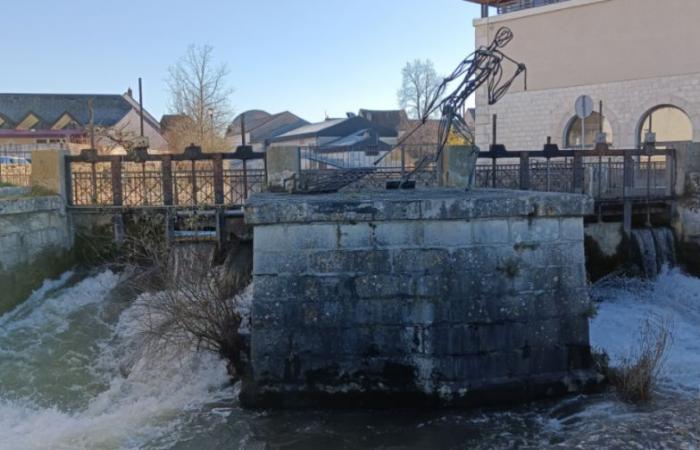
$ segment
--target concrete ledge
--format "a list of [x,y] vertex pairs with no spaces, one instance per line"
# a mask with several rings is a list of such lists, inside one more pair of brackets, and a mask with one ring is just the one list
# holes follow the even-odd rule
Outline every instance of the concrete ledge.
[[0,215],[19,214],[28,214],[43,211],[63,211],[64,207],[62,199],[58,196],[44,196],[40,197],[24,197],[5,199],[0,198]]
[[301,195],[270,193],[254,194],[248,201],[245,208],[246,222],[250,225],[259,225],[285,223],[342,222],[346,223],[405,220],[464,220],[490,218],[539,217],[577,217],[593,214],[594,204],[592,198],[583,195],[571,194],[482,189],[467,191],[452,189],[430,189],[410,191],[384,191],[368,193],[341,193],[321,195]]

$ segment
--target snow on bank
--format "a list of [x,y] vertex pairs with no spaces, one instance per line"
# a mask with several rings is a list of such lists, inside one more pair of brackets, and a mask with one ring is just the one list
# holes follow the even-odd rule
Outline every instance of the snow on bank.
[[591,346],[604,350],[610,355],[612,366],[637,346],[641,326],[647,318],[653,321],[670,320],[672,327],[672,341],[662,375],[661,387],[687,394],[700,394],[700,279],[691,277],[676,269],[666,270],[655,281],[645,281],[638,279],[619,279],[609,280],[594,286],[591,297],[598,302],[598,314],[591,322]]

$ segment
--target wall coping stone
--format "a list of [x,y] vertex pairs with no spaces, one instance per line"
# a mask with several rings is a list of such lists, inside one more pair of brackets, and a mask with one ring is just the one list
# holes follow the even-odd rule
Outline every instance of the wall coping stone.
[[289,223],[344,222],[348,223],[363,222],[422,220],[462,220],[523,217],[577,217],[593,214],[594,204],[592,197],[577,194],[491,189],[476,189],[468,191],[441,188],[434,189],[382,191],[323,194],[319,195],[274,193],[255,194],[248,199],[245,208],[245,217],[248,225],[259,225]]
[[60,196],[54,196],[23,197],[4,199],[0,198],[0,215],[19,214],[24,214],[42,211],[61,211],[65,208],[63,202]]

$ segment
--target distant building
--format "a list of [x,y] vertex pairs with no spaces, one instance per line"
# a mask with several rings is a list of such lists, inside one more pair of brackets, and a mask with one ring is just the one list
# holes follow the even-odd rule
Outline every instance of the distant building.
[[[527,91],[521,79],[514,83],[509,93],[493,106],[488,104],[485,87],[476,94],[476,138],[478,146],[488,147],[492,139],[492,116],[497,114],[497,140],[512,150],[540,149],[548,136],[562,148],[593,148],[601,121],[609,143],[618,148],[636,148],[643,142],[648,132],[655,132],[657,141],[675,146],[700,141],[700,56],[695,48],[700,39],[700,28],[696,25],[700,14],[700,0],[466,0],[482,5],[482,18],[474,21],[477,46],[488,45],[501,27],[510,27],[515,37],[504,50],[506,54],[527,66]],[[583,125],[574,112],[574,101],[581,95],[591,96],[597,109],[603,101],[602,118],[597,111]],[[489,16],[489,6],[497,6],[497,14]],[[504,80],[513,71],[505,69]]]
[[409,120],[405,110],[401,109],[397,110],[377,110],[359,109],[358,116],[362,117],[374,124],[387,128],[392,129],[398,132],[403,129],[408,121]]
[[252,146],[254,151],[264,151],[276,137],[301,127],[309,124],[309,122],[288,111],[281,112],[276,114],[270,114],[265,111],[259,110],[251,110],[243,113],[236,117],[228,128],[226,136],[233,148],[235,148],[243,143],[243,127],[245,130],[245,140],[246,144]]
[[[45,145],[68,148],[74,151],[87,147],[89,140],[89,120],[88,99],[93,99],[94,122],[96,129],[111,130],[118,130],[122,136],[139,136],[140,129],[139,104],[132,98],[130,90],[123,95],[57,94],[22,94],[8,93],[0,94],[0,146],[21,145]],[[160,124],[144,109],[144,135],[149,138],[151,148],[158,151],[167,149],[167,143],[160,131]],[[98,147],[101,143],[115,151],[124,150],[117,145],[98,140]]]
[[398,131],[372,122],[362,117],[356,116],[351,117],[330,119],[317,123],[306,125],[280,135],[270,141],[273,146],[289,146],[314,147],[322,150],[337,151],[359,149],[366,149],[372,147],[383,148],[393,146],[397,141]]

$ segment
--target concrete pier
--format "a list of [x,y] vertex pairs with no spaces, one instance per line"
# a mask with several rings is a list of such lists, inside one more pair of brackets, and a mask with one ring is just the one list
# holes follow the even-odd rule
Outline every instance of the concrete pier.
[[513,402],[581,390],[598,380],[591,369],[587,319],[592,311],[587,292],[583,242],[583,216],[592,212],[592,199],[578,195],[486,190],[469,191],[441,189],[435,190],[305,196],[267,193],[253,196],[246,206],[246,221],[254,227],[254,292],[251,340],[252,375],[244,384],[242,399],[248,406],[300,407],[325,406],[476,405]]

